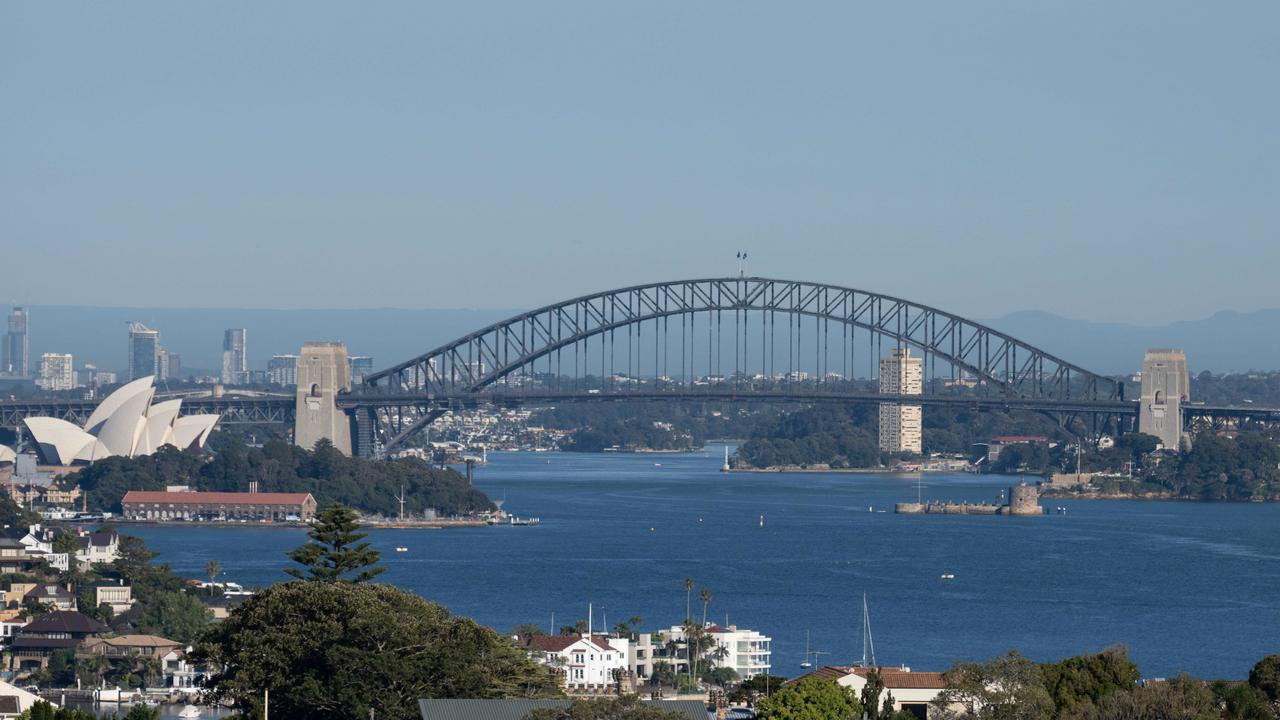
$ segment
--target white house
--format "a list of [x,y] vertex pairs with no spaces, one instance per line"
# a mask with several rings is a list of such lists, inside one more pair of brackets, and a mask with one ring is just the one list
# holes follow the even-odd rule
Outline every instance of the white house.
[[78,537],[79,550],[77,552],[77,562],[81,569],[86,571],[96,564],[105,564],[110,563],[119,558],[118,541],[118,535],[113,532],[92,532],[83,534]]
[[[946,686],[942,672],[914,672],[907,668],[881,667],[878,671],[885,687],[881,696],[882,702],[886,694],[892,695],[894,710],[906,710],[922,720],[926,720],[934,711],[930,704]],[[867,684],[872,668],[827,666],[789,681],[788,685],[805,679],[816,678],[834,681],[840,686],[849,688],[858,696]]]
[[526,646],[534,660],[557,669],[563,673],[562,677],[566,689],[582,691],[596,689],[604,691],[616,684],[615,672],[628,670],[629,640],[625,638],[574,636],[534,636],[527,639]]
[[198,667],[191,664],[188,659],[189,648],[175,648],[161,658],[165,686],[182,689],[200,689],[205,673]]

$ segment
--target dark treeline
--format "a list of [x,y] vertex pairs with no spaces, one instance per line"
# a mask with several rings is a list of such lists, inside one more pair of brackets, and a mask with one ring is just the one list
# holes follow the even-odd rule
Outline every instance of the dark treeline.
[[445,514],[460,514],[491,509],[493,505],[484,493],[468,484],[460,474],[450,469],[437,469],[416,458],[377,461],[344,456],[324,440],[309,452],[273,435],[259,448],[247,446],[237,433],[218,433],[211,439],[212,459],[185,453],[168,446],[150,456],[135,458],[112,457],[96,462],[75,475],[91,509],[120,512],[123,495],[130,490],[162,490],[168,485],[188,485],[200,491],[248,491],[250,481],[257,481],[261,492],[310,492],[322,507],[337,501],[366,513],[392,515],[399,512],[398,498],[403,486],[406,512],[419,513],[431,507]]
[[[872,467],[894,460],[892,456],[882,456],[877,444],[878,412],[873,405],[844,406],[817,406],[762,419],[739,451],[739,459],[754,467],[826,464],[836,467]],[[972,454],[976,443],[984,443],[998,435],[1039,435],[1055,440],[1065,440],[1070,436],[1048,418],[1028,412],[978,411],[930,407],[923,415],[922,445],[924,453]],[[1046,454],[1043,461],[1046,466],[1050,459]]]

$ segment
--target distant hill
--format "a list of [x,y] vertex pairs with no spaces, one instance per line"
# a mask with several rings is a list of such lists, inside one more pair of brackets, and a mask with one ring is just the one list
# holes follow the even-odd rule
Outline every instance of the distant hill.
[[[106,370],[122,370],[127,363],[126,322],[135,319],[161,331],[162,346],[181,354],[185,374],[201,368],[211,373],[220,367],[222,335],[225,328],[246,327],[251,368],[262,369],[271,355],[296,353],[306,340],[343,340],[352,354],[372,356],[377,369],[404,360],[484,326],[520,312],[516,310],[437,309],[412,310],[398,309],[325,310],[104,308],[79,306],[30,306],[30,345],[34,365],[42,352],[71,352],[78,366],[89,361]],[[1136,372],[1148,347],[1176,347],[1186,349],[1193,373],[1208,369],[1215,372],[1280,369],[1280,308],[1245,313],[1221,312],[1205,319],[1153,326],[1075,320],[1040,311],[1019,311],[985,323],[1096,372],[1116,374]]]
[[1187,352],[1189,365],[1193,373],[1210,370],[1216,373],[1280,369],[1280,309],[1266,309],[1247,313],[1225,311],[1200,320],[1182,321],[1160,326],[1148,326],[1075,320],[1040,311],[1022,311],[984,322],[1002,331],[1092,371],[1108,374],[1130,373],[1139,370],[1144,350],[1154,347],[1180,348]]

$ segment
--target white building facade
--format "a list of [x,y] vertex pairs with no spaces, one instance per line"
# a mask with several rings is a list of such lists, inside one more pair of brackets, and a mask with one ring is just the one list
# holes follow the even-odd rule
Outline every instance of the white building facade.
[[[771,671],[771,638],[753,630],[739,628],[734,625],[722,626],[711,624],[704,629],[713,644],[699,667],[726,667],[734,670],[742,680]],[[629,667],[640,683],[652,677],[659,665],[666,665],[677,674],[689,673],[687,637],[683,626],[674,626],[656,633],[642,633],[634,644],[629,659]]]
[[44,353],[41,358],[40,371],[36,383],[41,388],[48,391],[57,391],[70,390],[76,388],[76,377],[73,365],[73,358],[72,354]]
[[[881,403],[879,407],[879,447],[882,452],[922,454],[922,406],[891,403]],[[910,395],[921,395],[923,388],[923,367],[922,358],[911,356],[910,348],[894,348],[891,357],[879,360],[879,392],[883,394]]]
[[590,638],[585,636],[536,636],[528,639],[527,647],[533,659],[560,672],[565,688],[572,691],[602,690],[617,683],[618,672],[627,672],[630,647],[630,641],[625,638],[595,636]]

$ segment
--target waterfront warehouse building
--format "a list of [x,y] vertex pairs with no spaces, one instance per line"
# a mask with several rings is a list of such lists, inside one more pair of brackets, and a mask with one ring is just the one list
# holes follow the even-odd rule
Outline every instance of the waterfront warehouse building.
[[[920,454],[922,450],[922,410],[920,405],[907,405],[892,403],[880,403],[879,408],[879,447],[882,452]],[[922,357],[912,357],[909,348],[895,348],[890,357],[881,359],[879,366],[879,392],[883,394],[912,395],[922,395]]]
[[152,521],[300,521],[305,522],[311,520],[317,509],[316,499],[309,493],[210,492],[128,491],[122,501],[124,516],[129,520]]

